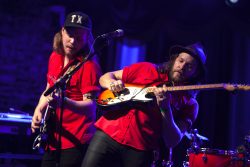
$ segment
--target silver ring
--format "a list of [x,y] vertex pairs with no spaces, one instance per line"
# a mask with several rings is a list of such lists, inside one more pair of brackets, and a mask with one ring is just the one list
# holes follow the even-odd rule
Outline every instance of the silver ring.
[[112,81],[110,84],[110,87],[116,86],[115,85]]
[[167,97],[162,94],[160,94],[158,95],[160,99],[165,99]]

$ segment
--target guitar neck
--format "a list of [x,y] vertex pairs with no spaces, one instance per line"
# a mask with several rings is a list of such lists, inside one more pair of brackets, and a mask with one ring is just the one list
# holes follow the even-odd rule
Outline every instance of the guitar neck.
[[193,90],[204,90],[219,89],[225,89],[225,84],[206,84],[204,85],[195,85],[179,86],[167,87],[167,91],[178,91]]
[[[176,91],[199,90],[207,90],[222,89],[230,91],[239,90],[243,90],[247,91],[250,90],[250,86],[248,85],[229,84],[221,83],[217,83],[219,84],[212,84],[196,85],[191,85],[181,86],[177,86],[167,87],[167,91],[171,92]],[[148,91],[153,91],[153,87],[149,87]]]

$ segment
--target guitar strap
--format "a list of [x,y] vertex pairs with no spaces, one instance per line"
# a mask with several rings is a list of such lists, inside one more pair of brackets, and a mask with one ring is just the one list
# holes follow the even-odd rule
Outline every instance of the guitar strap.
[[[59,73],[59,77],[57,78],[62,77],[69,73],[80,63],[79,60],[75,59],[71,61],[63,68],[63,70]],[[70,78],[66,81],[67,84],[68,82],[70,79]]]
[[[69,73],[73,70],[75,69],[75,67],[81,62],[75,61],[71,64],[72,65],[68,67],[68,68],[63,75],[63,76]],[[68,78],[66,81],[66,85],[68,83],[71,78]],[[71,75],[71,77],[72,77],[72,76]]]

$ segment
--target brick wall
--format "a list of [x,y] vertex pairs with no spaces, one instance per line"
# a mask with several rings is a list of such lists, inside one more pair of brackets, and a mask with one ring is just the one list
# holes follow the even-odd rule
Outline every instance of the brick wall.
[[47,62],[52,48],[52,42],[54,33],[58,31],[60,27],[60,14],[64,12],[63,8],[55,8],[47,6],[37,2],[32,2],[32,9],[29,1],[22,1],[22,3],[2,3],[0,12],[0,18],[1,22],[0,31],[0,112],[4,112],[8,111],[10,107],[27,112],[32,114],[41,94],[45,87],[46,83]]

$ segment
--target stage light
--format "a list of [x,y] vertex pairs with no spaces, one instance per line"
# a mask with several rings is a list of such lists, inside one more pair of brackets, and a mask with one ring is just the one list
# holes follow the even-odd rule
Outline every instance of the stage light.
[[146,48],[144,44],[140,41],[139,40],[129,39],[126,38],[121,41],[117,43],[116,58],[116,64],[115,68],[118,69],[124,68],[124,67],[135,63],[140,62],[145,60],[145,56]]
[[225,3],[229,6],[231,7],[237,5],[235,4],[239,3],[240,0],[225,0]]
[[240,0],[227,0],[231,3],[235,3],[234,4],[238,2]]

